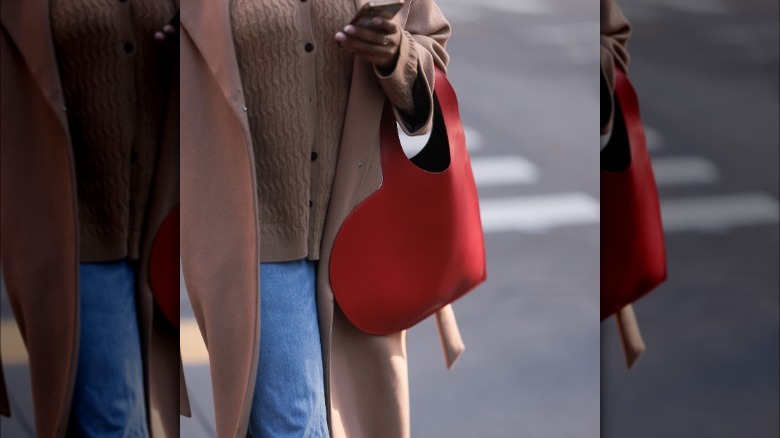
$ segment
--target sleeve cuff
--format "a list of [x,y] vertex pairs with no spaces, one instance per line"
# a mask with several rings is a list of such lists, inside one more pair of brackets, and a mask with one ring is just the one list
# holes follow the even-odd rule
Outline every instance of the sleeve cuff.
[[615,69],[613,57],[602,46],[601,51],[600,87],[601,134],[603,135],[611,131],[614,117],[614,97]]
[[402,31],[398,58],[394,69],[386,75],[374,64],[374,71],[381,87],[396,111],[396,117],[407,127],[415,126],[415,109],[413,91],[419,72],[418,65],[418,54],[415,42],[408,32]]

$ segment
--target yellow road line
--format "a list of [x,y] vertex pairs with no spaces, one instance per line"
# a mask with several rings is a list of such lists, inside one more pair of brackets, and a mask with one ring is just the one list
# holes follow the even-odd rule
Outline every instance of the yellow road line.
[[0,354],[4,365],[24,365],[28,363],[28,356],[26,348],[18,328],[14,320],[2,320],[0,323]]
[[180,325],[180,346],[183,363],[186,365],[208,365],[208,353],[200,332],[194,319],[181,320]]
[[[0,323],[0,354],[3,364],[7,366],[20,365],[26,365],[28,362],[28,356],[27,351],[15,321],[11,320],[2,320]],[[185,365],[208,365],[208,353],[195,320],[191,319],[181,320],[180,329],[180,347],[183,361]]]

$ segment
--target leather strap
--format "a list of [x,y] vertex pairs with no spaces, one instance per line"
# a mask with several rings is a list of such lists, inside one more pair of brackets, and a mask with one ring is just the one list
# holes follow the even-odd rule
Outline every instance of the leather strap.
[[616,319],[623,349],[627,368],[632,369],[646,349],[632,305],[627,305],[616,313]]
[[453,368],[455,364],[465,351],[465,347],[456,321],[454,312],[451,305],[447,305],[438,311],[435,315],[436,322],[442,344],[446,366],[448,370]]

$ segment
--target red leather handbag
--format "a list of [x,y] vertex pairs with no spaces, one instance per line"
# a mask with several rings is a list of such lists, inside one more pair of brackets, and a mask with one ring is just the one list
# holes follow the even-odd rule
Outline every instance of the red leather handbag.
[[179,219],[180,217],[178,204],[164,219],[155,237],[150,254],[149,269],[149,283],[155,302],[164,315],[175,327],[179,327],[180,312],[179,303],[180,284],[179,267]]
[[639,112],[637,97],[624,72],[616,67],[616,100],[615,123],[610,141],[602,152],[600,177],[601,209],[601,320],[605,319],[645,295],[664,281],[667,276],[664,238],[657,190]]
[[392,109],[389,103],[385,105],[380,127],[380,143],[383,180],[381,187],[353,210],[342,225],[333,244],[330,262],[330,282],[336,301],[349,321],[364,332],[377,335],[391,334],[411,327],[473,289],[486,279],[485,249],[476,188],[467,152],[455,94],[445,75],[437,69],[435,77],[434,112],[431,136],[425,148],[409,160],[402,150]]

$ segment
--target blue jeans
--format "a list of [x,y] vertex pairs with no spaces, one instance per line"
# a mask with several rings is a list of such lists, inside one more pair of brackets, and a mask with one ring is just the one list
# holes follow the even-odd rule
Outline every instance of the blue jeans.
[[132,438],[149,436],[146,415],[141,348],[135,298],[135,268],[129,262],[122,260],[113,262],[80,264],[79,294],[80,314],[80,333],[77,371],[70,422],[70,431],[80,437],[113,437]]
[[260,264],[261,329],[258,368],[253,401],[250,417],[248,436],[255,438],[328,438],[322,360],[315,293],[316,277],[316,263],[303,259],[298,261]]

